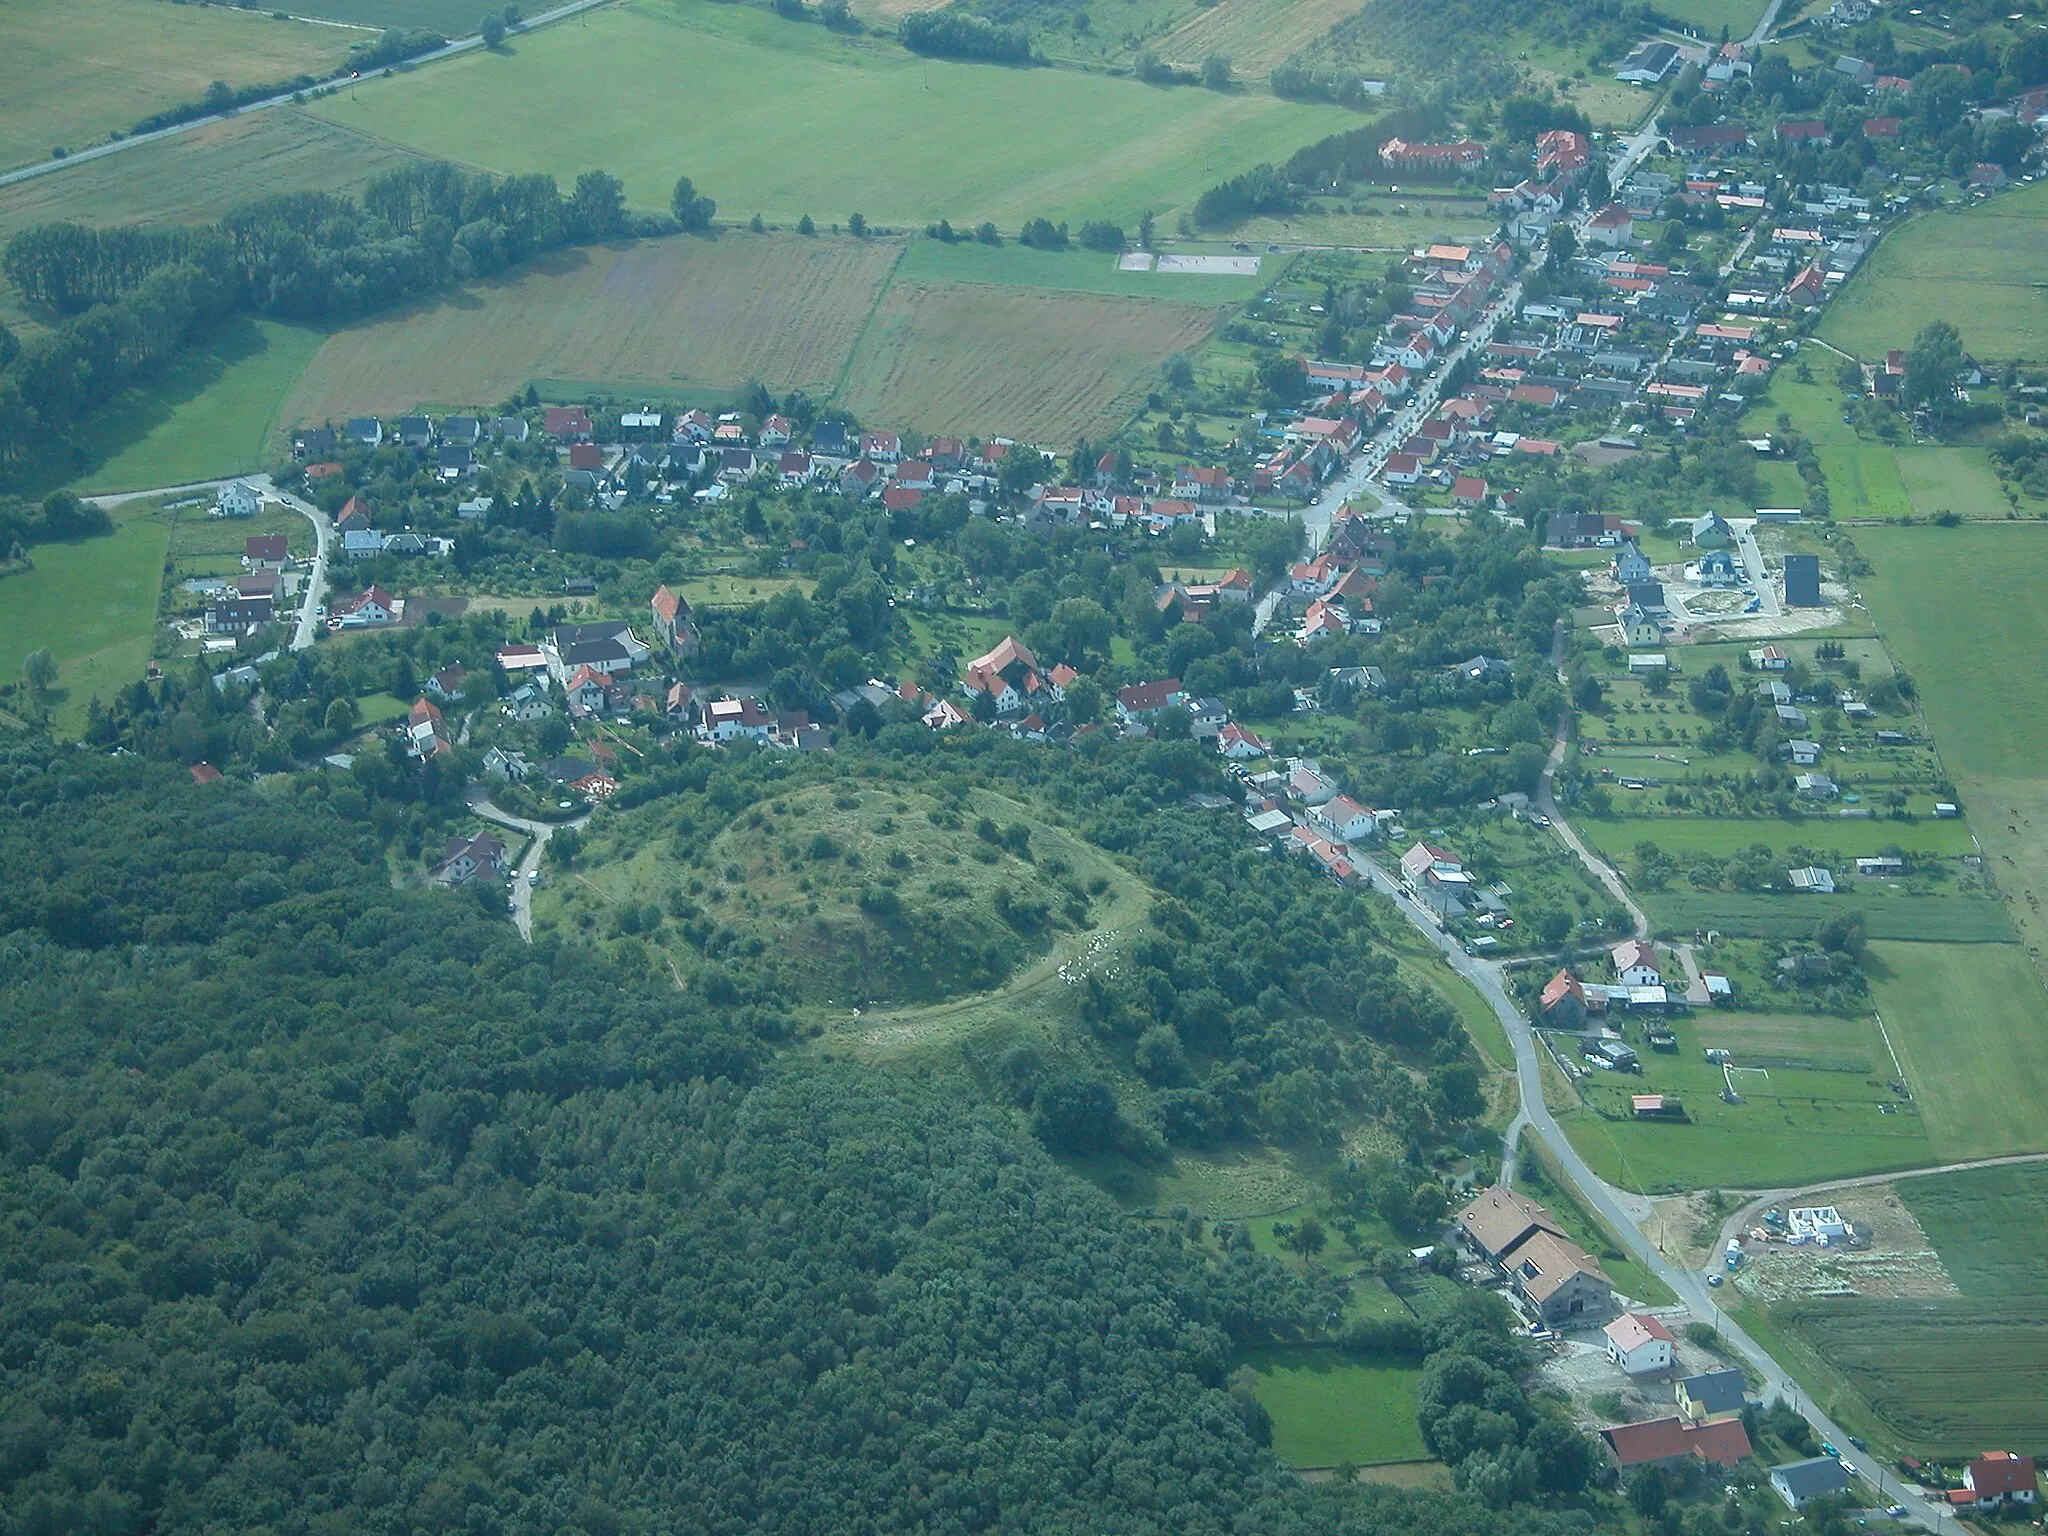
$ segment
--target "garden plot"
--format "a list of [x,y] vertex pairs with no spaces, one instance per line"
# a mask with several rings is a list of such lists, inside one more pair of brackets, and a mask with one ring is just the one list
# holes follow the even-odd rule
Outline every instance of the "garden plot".
[[1959,1290],[1920,1225],[1890,1185],[1880,1185],[1843,1193],[1832,1201],[1856,1230],[1870,1234],[1866,1247],[1755,1245],[1734,1282],[1745,1294],[1773,1304],[1799,1299],[1853,1296],[1889,1300],[1955,1297]]

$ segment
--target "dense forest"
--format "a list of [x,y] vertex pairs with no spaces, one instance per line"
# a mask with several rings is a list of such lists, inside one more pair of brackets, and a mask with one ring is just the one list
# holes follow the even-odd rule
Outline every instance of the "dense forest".
[[[1585,1524],[1520,1501],[1572,1496],[1591,1466],[1584,1444],[1511,1385],[1519,1357],[1504,1314],[1480,1296],[1433,1327],[1374,1342],[1428,1355],[1424,1430],[1472,1490],[1457,1496],[1300,1484],[1264,1450],[1265,1416],[1231,1366],[1237,1346],[1319,1335],[1329,1306],[1321,1288],[1272,1260],[1192,1246],[1178,1227],[1136,1225],[1042,1150],[1019,1114],[936,1081],[778,1047],[787,1023],[764,1004],[680,991],[632,945],[521,944],[505,920],[463,894],[392,887],[376,817],[311,777],[199,787],[167,767],[33,744],[0,755],[0,1364],[0,1528],[19,1533],[173,1531],[615,1533],[666,1530],[1481,1532],[1514,1503],[1514,1529],[1544,1534]],[[1180,793],[1135,759],[1124,800]]]

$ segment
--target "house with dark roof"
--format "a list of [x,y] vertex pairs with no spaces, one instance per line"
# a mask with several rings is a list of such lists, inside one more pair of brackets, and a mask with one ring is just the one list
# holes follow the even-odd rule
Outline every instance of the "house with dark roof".
[[443,857],[433,877],[441,883],[460,884],[478,877],[502,877],[507,869],[507,854],[505,846],[495,835],[485,832],[469,838],[450,838],[445,844]]
[[1797,1510],[1814,1499],[1846,1492],[1850,1486],[1850,1476],[1835,1457],[1819,1456],[1773,1468],[1769,1474],[1772,1487],[1790,1508]]
[[1739,1416],[1744,1408],[1746,1389],[1745,1379],[1739,1369],[1725,1368],[1684,1378],[1676,1386],[1676,1401],[1681,1414],[1693,1422],[1705,1422]]

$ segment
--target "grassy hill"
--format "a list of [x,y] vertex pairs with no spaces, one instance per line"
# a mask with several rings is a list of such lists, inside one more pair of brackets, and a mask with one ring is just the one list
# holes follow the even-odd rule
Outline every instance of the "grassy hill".
[[583,937],[638,936],[659,950],[682,977],[735,967],[761,976],[792,1003],[848,1008],[879,1002],[933,1002],[999,987],[1027,962],[1049,950],[1057,931],[1088,928],[1095,901],[1110,890],[1113,872],[1101,854],[1042,824],[1024,805],[984,793],[953,802],[922,790],[843,784],[800,788],[750,807],[728,822],[701,826],[663,801],[614,820],[536,900],[537,921]]

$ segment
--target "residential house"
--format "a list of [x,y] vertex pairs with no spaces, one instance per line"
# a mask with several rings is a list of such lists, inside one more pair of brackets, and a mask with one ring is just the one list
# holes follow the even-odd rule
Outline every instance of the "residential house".
[[653,629],[656,641],[680,658],[691,658],[698,652],[699,640],[689,603],[665,584],[658,588],[650,603]]
[[1245,761],[1266,755],[1270,750],[1265,742],[1252,731],[1234,723],[1226,723],[1218,734],[1217,749],[1220,754],[1234,761]]
[[1618,984],[1629,987],[1661,985],[1663,979],[1654,946],[1648,940],[1631,939],[1614,946],[1611,952],[1611,960]]
[[1786,607],[1818,607],[1822,605],[1818,556],[1811,554],[1788,554],[1783,557],[1784,599]]
[[726,743],[741,739],[765,741],[771,732],[772,721],[753,698],[733,699],[712,700],[705,708],[706,729],[714,741]]
[[1630,647],[1655,646],[1662,639],[1662,630],[1658,620],[1639,604],[1630,603],[1619,609],[1618,620],[1623,645]]
[[513,415],[495,418],[491,424],[491,434],[499,442],[513,444],[523,444],[531,438],[531,426],[524,417]]
[[481,876],[487,878],[503,877],[508,867],[507,851],[504,844],[492,833],[484,832],[471,837],[448,839],[434,878],[444,883],[459,884]]
[[586,408],[579,406],[549,407],[544,412],[543,429],[548,438],[556,442],[587,443],[592,440],[593,430]]
[[444,419],[440,425],[439,434],[443,442],[472,448],[481,440],[483,433],[482,423],[478,418],[463,416],[452,416]]
[[443,702],[457,702],[464,697],[467,675],[466,669],[458,662],[443,668],[428,679],[425,686],[427,692]]
[[1378,824],[1373,812],[1346,795],[1339,795],[1310,810],[1308,818],[1310,825],[1337,842],[1350,843],[1371,841],[1377,836]]
[[344,557],[350,560],[365,560],[374,559],[383,552],[385,541],[383,534],[374,528],[350,528],[342,533]]
[[859,455],[862,459],[893,465],[902,455],[900,435],[892,432],[862,432],[859,441]]
[[374,418],[355,418],[348,421],[344,434],[348,440],[361,446],[378,447],[383,443],[384,431],[381,421]]
[[1451,489],[1451,498],[1454,505],[1462,509],[1471,510],[1477,509],[1485,504],[1489,494],[1488,482],[1484,478],[1462,474],[1456,478]]
[[1058,699],[1063,691],[1052,684],[1029,648],[1012,636],[1007,636],[990,651],[968,663],[961,685],[968,694],[989,696],[994,702],[1000,715],[1046,699]]
[[1512,680],[1511,663],[1505,659],[1489,657],[1481,653],[1455,665],[1451,669],[1466,681],[1485,684],[1504,684]]
[[1176,497],[1188,498],[1204,504],[1228,501],[1230,493],[1230,481],[1228,471],[1220,466],[1181,466],[1176,472],[1174,489]]
[[1323,775],[1318,766],[1303,760],[1295,759],[1290,761],[1285,783],[1287,793],[1307,807],[1313,809],[1335,798],[1339,789],[1331,779]]
[[1598,1008],[1594,1008],[1595,996],[1570,970],[1561,968],[1545,986],[1539,1000],[1539,1020],[1545,1027],[1575,1032],[1584,1027],[1588,1013],[1605,1010],[1605,991],[1598,995]]
[[398,599],[374,584],[361,593],[332,603],[329,607],[329,627],[355,628],[387,625],[395,622],[399,611]]
[[1650,581],[1653,569],[1647,557],[1643,555],[1633,540],[1625,540],[1613,558],[1613,575],[1618,582],[1625,586]]
[[1212,740],[1219,737],[1223,726],[1228,722],[1228,712],[1220,701],[1210,697],[1183,698],[1183,705],[1189,717],[1192,738],[1197,741]]
[[1635,214],[1622,203],[1610,203],[1600,210],[1586,225],[1586,238],[1589,243],[1611,249],[1619,249],[1628,245],[1633,238]]
[[270,595],[246,596],[233,591],[217,596],[208,608],[205,619],[205,629],[210,634],[242,637],[272,622],[275,616],[275,601]]
[[1789,666],[1789,655],[1781,648],[1773,644],[1748,651],[1745,658],[1754,669],[1767,672],[1785,672]]
[[262,497],[255,488],[241,481],[231,481],[218,488],[212,516],[223,518],[238,518],[253,517],[261,510]]
[[410,709],[405,730],[409,752],[413,757],[422,758],[450,753],[453,748],[441,711],[431,700],[421,697]]
[[1695,579],[1701,586],[1724,587],[1739,585],[1743,578],[1742,570],[1730,550],[1710,550],[1699,558],[1695,572]]
[[507,782],[518,783],[524,782],[530,770],[523,753],[519,750],[493,746],[486,751],[482,760],[482,770],[486,776]]
[[245,550],[242,562],[245,568],[252,571],[281,571],[289,561],[287,539],[284,534],[248,537],[245,541]]
[[558,683],[565,684],[580,669],[586,667],[606,678],[631,671],[651,647],[637,638],[626,621],[614,620],[575,625],[560,625],[543,644],[549,671]]
[[421,415],[401,417],[397,423],[397,436],[403,446],[417,450],[423,450],[431,446],[435,440],[435,427],[430,417]]
[[294,456],[301,459],[325,459],[335,451],[338,441],[336,433],[329,427],[323,426],[293,433],[293,448]]
[[1978,1508],[1988,1510],[2007,1505],[2032,1506],[2038,1498],[2038,1482],[2035,1462],[2031,1457],[2000,1450],[1983,1452],[1966,1465],[1963,1476],[1964,1488],[1974,1495]]
[[1142,722],[1179,703],[1182,697],[1178,678],[1166,678],[1119,688],[1116,698],[1116,709],[1119,720],[1125,723]]
[[1796,775],[1794,780],[1795,792],[1801,797],[1826,801],[1838,798],[1840,792],[1838,786],[1828,775],[1810,772]]
[[1836,1457],[1820,1456],[1772,1468],[1769,1475],[1772,1487],[1789,1507],[1796,1510],[1817,1498],[1845,1493],[1850,1487],[1850,1476]]
[[1687,1377],[1677,1383],[1676,1400],[1681,1415],[1691,1422],[1706,1422],[1739,1417],[1745,1404],[1746,1384],[1742,1372],[1734,1368],[1724,1368]]
[[456,480],[469,473],[473,465],[473,452],[471,446],[456,444],[444,444],[438,452],[438,477],[445,482]]
[[1694,547],[1705,549],[1727,549],[1735,542],[1733,532],[1726,520],[1717,513],[1711,511],[1692,520],[1689,526],[1689,537]]
[[527,682],[512,691],[501,704],[501,712],[508,718],[517,722],[526,723],[547,718],[553,714],[553,706],[548,697],[546,687],[539,682]]

